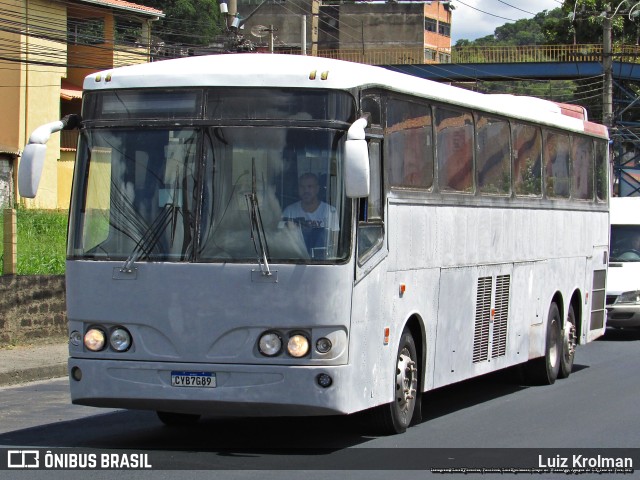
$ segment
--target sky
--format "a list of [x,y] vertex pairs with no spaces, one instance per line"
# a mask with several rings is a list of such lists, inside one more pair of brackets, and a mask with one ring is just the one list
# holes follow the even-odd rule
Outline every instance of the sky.
[[454,7],[452,25],[452,44],[461,39],[474,40],[494,33],[495,28],[520,19],[531,18],[536,14],[545,10],[551,10],[561,6],[562,0],[452,0]]

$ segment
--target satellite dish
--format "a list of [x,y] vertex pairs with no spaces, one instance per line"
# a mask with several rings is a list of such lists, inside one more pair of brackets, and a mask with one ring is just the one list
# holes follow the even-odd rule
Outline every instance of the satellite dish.
[[261,25],[256,25],[251,28],[251,34],[256,37],[259,38],[265,37],[269,32],[269,28],[265,26]]

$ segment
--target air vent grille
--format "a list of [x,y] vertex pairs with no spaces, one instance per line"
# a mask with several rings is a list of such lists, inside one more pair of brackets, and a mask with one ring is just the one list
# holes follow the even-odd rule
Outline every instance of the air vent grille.
[[492,277],[480,277],[478,281],[476,303],[476,309],[474,335],[473,363],[486,361],[488,357],[489,335],[489,331],[491,316]]
[[509,307],[510,275],[497,276],[496,282],[495,307],[492,346],[492,358],[503,356],[506,354],[507,335],[507,331]]

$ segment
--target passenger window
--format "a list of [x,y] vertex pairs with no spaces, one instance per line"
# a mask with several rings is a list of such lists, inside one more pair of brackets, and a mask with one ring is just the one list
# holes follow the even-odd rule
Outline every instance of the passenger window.
[[609,192],[609,186],[608,175],[609,171],[608,158],[608,144],[604,141],[596,141],[595,150],[595,183],[597,200],[605,202],[608,198]]
[[439,181],[439,186],[442,191],[473,192],[473,186],[473,121],[471,113],[438,107],[436,110],[437,154]]
[[431,188],[433,184],[434,161],[433,156],[432,120],[429,106],[395,99],[391,99],[387,105],[387,123],[385,131],[387,158],[390,185],[396,187],[403,187],[427,189]]
[[511,171],[509,123],[506,121],[480,115],[476,123],[477,141],[476,165],[478,188],[481,193],[485,194],[508,195],[511,190]]
[[574,136],[572,140],[571,157],[572,165],[571,172],[571,194],[573,198],[587,200],[592,200],[593,196],[594,164],[594,151],[593,142],[590,138]]
[[545,188],[546,196],[550,198],[569,198],[569,169],[570,147],[568,135],[550,132],[546,132],[545,138],[544,155],[545,183]]
[[514,124],[512,129],[514,164],[514,189],[517,196],[531,196],[540,197],[542,193],[542,140],[540,130],[536,127],[520,124]]

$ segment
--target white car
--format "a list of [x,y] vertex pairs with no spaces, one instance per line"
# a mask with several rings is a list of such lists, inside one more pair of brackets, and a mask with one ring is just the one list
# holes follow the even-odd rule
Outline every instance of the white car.
[[610,199],[610,222],[611,226],[610,253],[606,295],[607,319],[607,325],[613,327],[640,327],[640,197],[615,197]]

